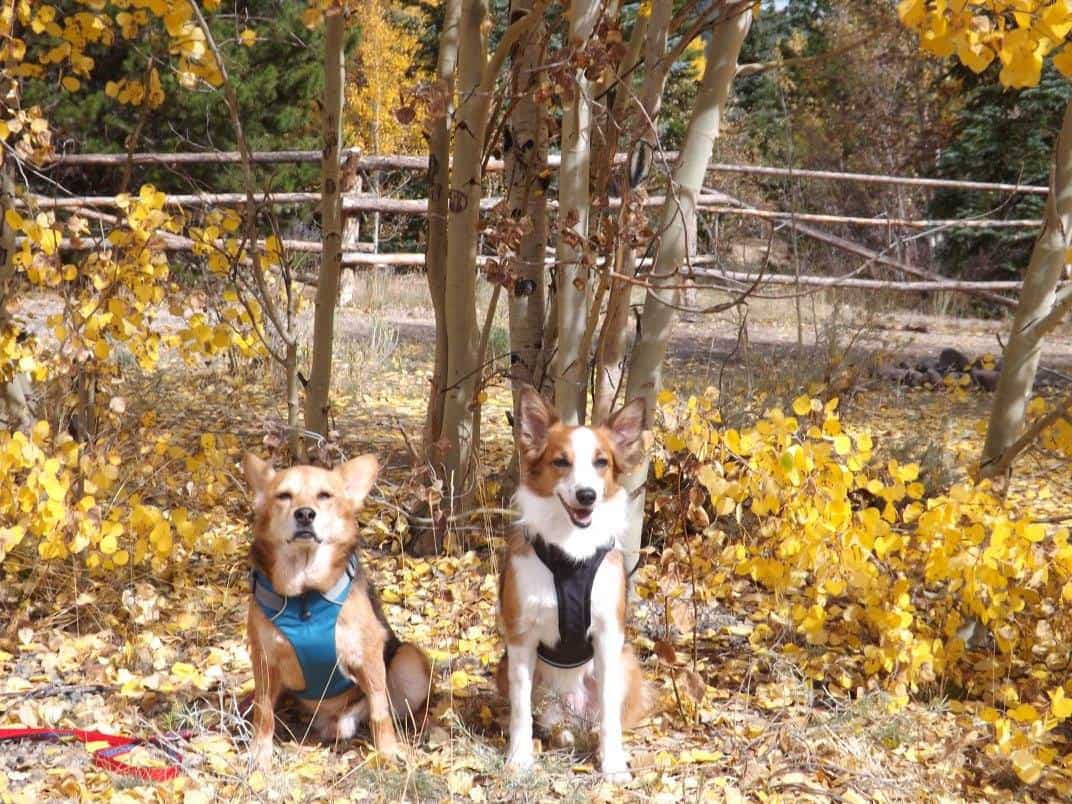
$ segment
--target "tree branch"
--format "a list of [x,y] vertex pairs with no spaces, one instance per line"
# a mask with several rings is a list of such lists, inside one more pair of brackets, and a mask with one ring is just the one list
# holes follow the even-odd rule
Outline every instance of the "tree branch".
[[1034,421],[1021,437],[996,458],[991,460],[982,462],[976,472],[976,478],[1000,476],[1007,472],[1016,458],[1026,449],[1034,443],[1042,432],[1062,419],[1072,420],[1072,395],[1069,395],[1050,412]]
[[487,93],[491,92],[500,71],[506,59],[515,45],[526,32],[537,22],[541,19],[547,0],[539,0],[528,14],[512,23],[505,31],[496,50],[486,64],[478,91]]
[[234,130],[242,164],[244,185],[246,195],[245,216],[246,238],[249,244],[249,252],[253,267],[254,280],[268,315],[281,339],[288,345],[295,343],[293,333],[283,323],[266,283],[257,242],[257,213],[251,151],[245,136],[240,117],[237,96],[230,79],[220,50],[197,2],[191,2],[190,5],[206,38],[206,42],[217,62],[222,82],[221,86]]

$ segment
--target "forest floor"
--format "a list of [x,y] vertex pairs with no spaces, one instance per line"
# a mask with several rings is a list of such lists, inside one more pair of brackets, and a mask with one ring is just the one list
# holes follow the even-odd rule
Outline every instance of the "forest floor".
[[[988,752],[988,724],[940,693],[893,712],[881,691],[839,698],[808,682],[798,668],[777,653],[754,650],[747,638],[762,592],[747,578],[732,579],[726,599],[702,614],[691,633],[669,627],[660,605],[641,599],[634,608],[630,638],[660,699],[660,710],[627,736],[635,781],[621,789],[600,781],[591,752],[541,751],[533,774],[514,780],[502,771],[508,707],[495,693],[492,673],[502,649],[495,625],[497,521],[463,532],[447,556],[429,559],[403,555],[411,460],[426,405],[431,333],[427,312],[407,303],[405,288],[393,298],[370,291],[341,315],[334,408],[339,450],[348,455],[375,450],[385,464],[380,483],[361,518],[364,554],[396,631],[427,649],[435,662],[433,707],[404,764],[383,765],[364,740],[328,747],[305,735],[301,720],[289,719],[294,734],[277,738],[276,771],[269,777],[248,770],[242,701],[253,687],[243,627],[247,602],[248,499],[235,465],[244,450],[259,450],[284,411],[278,381],[268,371],[170,367],[147,376],[133,371],[121,383],[128,419],[141,442],[130,448],[130,473],[155,436],[189,448],[210,438],[225,458],[212,489],[181,487],[170,501],[210,517],[207,546],[168,566],[130,565],[112,577],[97,578],[72,563],[56,566],[13,554],[4,564],[7,580],[0,591],[0,638],[0,725],[60,725],[145,736],[184,730],[182,776],[160,784],[139,783],[95,768],[86,749],[67,743],[6,743],[0,754],[0,800],[333,800],[804,801],[1047,800],[1067,793],[1072,778],[1051,770],[1037,786],[1024,786],[1007,763]],[[804,310],[804,351],[796,351],[795,309],[784,301],[750,309],[747,337],[735,318],[684,324],[675,338],[665,382],[682,397],[720,384],[729,420],[790,402],[854,344],[840,368],[883,350],[903,358],[935,357],[942,348],[955,347],[971,358],[1000,351],[1001,322],[823,306]],[[978,389],[901,388],[859,370],[845,389],[841,410],[846,427],[872,432],[878,461],[893,456],[956,476],[977,456],[991,394]],[[1072,473],[1040,454],[1027,455],[1009,499],[1037,516],[1067,515],[1072,507]],[[510,461],[509,393],[500,382],[489,392],[480,460],[494,473]],[[698,655],[703,686],[696,707],[681,706],[681,673],[655,656],[655,641],[670,641],[680,656]],[[1047,342],[1045,366],[1072,374],[1072,338],[1067,330]],[[139,747],[130,761],[159,765],[157,752]],[[1048,491],[1039,494],[1038,473],[1047,474]]]

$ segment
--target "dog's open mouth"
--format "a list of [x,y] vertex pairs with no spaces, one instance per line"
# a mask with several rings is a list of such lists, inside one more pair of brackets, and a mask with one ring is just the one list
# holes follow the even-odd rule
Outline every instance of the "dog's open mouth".
[[310,529],[298,529],[292,534],[291,541],[301,541],[310,540],[318,543],[321,541],[314,531]]
[[570,506],[559,494],[559,499],[566,511],[573,525],[579,528],[587,528],[591,523],[594,509],[590,508]]

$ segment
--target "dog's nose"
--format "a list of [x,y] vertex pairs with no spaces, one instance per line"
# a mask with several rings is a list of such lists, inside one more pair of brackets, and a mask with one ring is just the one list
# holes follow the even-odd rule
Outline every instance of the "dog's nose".
[[301,526],[310,526],[316,517],[316,512],[311,508],[305,506],[294,511],[294,518],[297,524]]
[[576,489],[575,496],[578,503],[585,506],[591,506],[596,501],[597,495],[594,489],[584,487]]

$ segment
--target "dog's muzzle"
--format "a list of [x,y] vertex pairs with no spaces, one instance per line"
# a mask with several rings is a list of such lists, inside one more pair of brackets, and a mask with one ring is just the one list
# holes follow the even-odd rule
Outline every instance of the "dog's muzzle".
[[573,525],[578,528],[584,529],[591,525],[594,506],[570,506],[559,493],[558,498],[566,511]]

